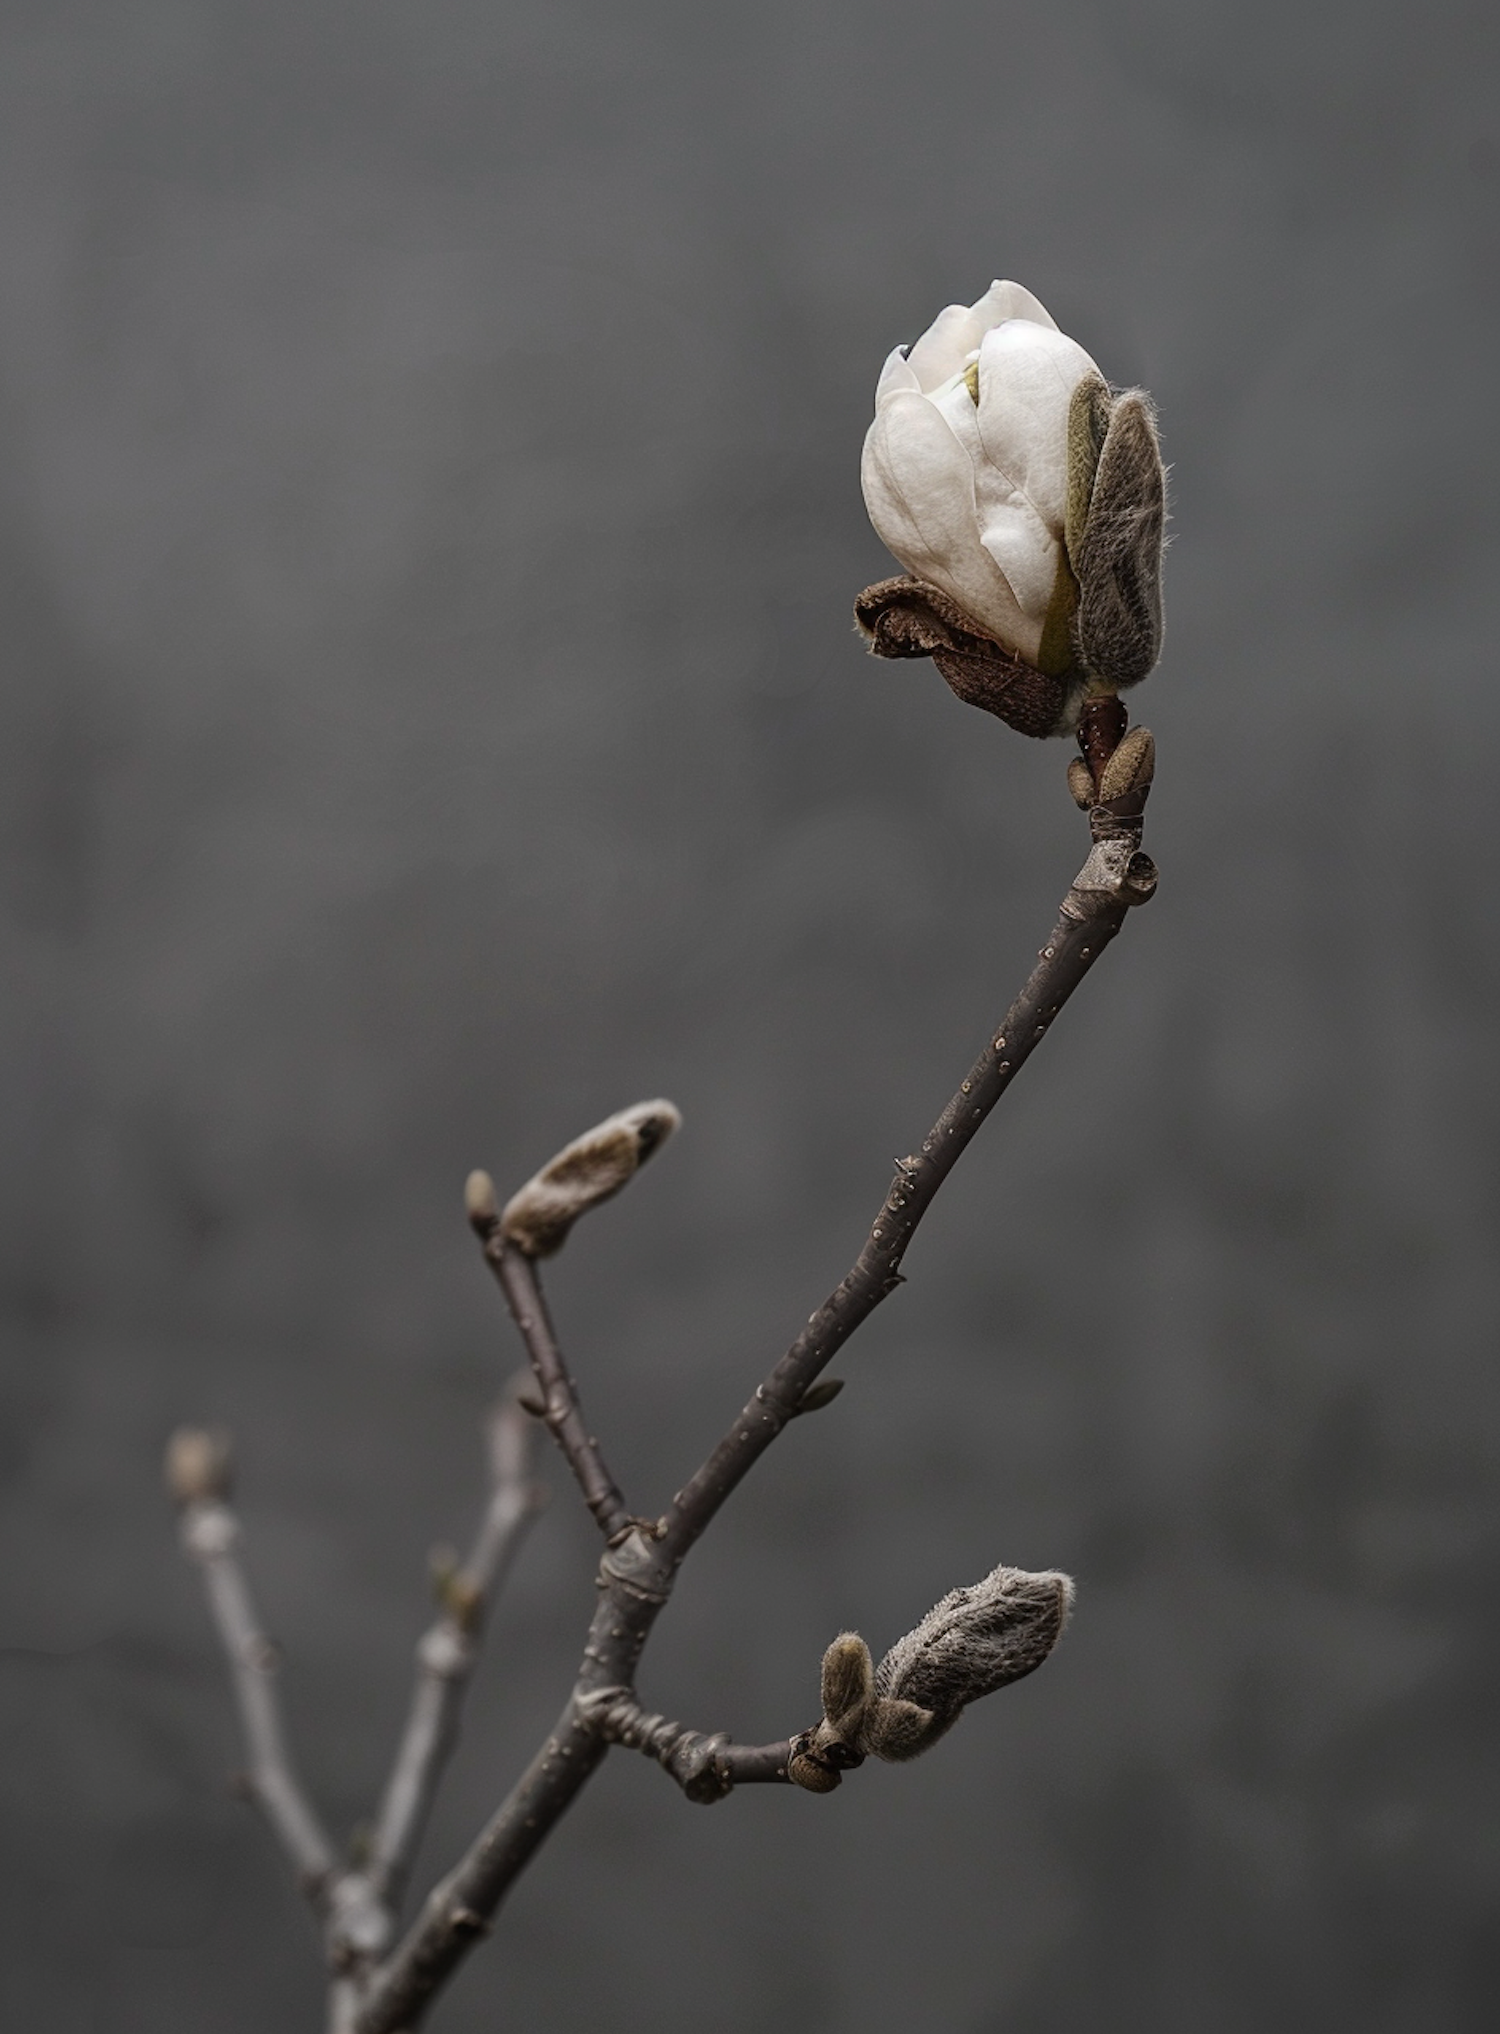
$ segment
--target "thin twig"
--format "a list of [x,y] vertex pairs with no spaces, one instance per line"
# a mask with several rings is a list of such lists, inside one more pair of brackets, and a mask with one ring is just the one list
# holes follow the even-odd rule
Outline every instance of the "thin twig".
[[610,1543],[599,1569],[600,1594],[573,1695],[522,1779],[460,1862],[431,1894],[416,1924],[371,1980],[357,2034],[410,2034],[473,1944],[487,1931],[502,1899],[604,1757],[611,1740],[634,1745],[662,1762],[696,1799],[717,1799],[739,1780],[782,1780],[792,1741],[761,1747],[732,1746],[642,1713],[633,1694],[640,1655],[687,1552],[747,1470],[799,1409],[807,1388],[849,1335],[900,1281],[899,1263],[922,1216],[958,1157],[1134,905],[1153,894],[1156,870],[1139,849],[1143,794],[1132,794],[1090,813],[1095,846],[1061,905],[1059,920],[1024,988],[917,1154],[902,1163],[855,1265],[765,1380],[732,1428],[654,1528],[629,1518],[578,1413],[577,1398],[548,1327],[529,1262],[480,1229],[546,1390],[549,1420]]
[[257,1617],[239,1551],[241,1528],[233,1511],[223,1499],[209,1496],[184,1505],[180,1535],[185,1553],[199,1566],[213,1619],[226,1657],[241,1717],[248,1762],[242,1785],[247,1796],[258,1806],[287,1855],[305,1895],[320,1914],[326,1913],[336,1866],[334,1849],[294,1770],[286,1739],[277,1684],[279,1653]]
[[408,1719],[377,1818],[366,1872],[377,1900],[390,1909],[397,1907],[445,1767],[457,1741],[462,1703],[477,1658],[486,1604],[500,1584],[523,1535],[545,1500],[544,1490],[531,1479],[531,1420],[511,1396],[495,1408],[487,1428],[490,1494],[481,1526],[467,1561],[440,1581],[442,1609],[417,1646],[417,1670]]
[[1135,809],[1124,814],[1097,806],[1091,816],[1096,845],[1060,906],[1059,917],[1027,982],[915,1156],[897,1162],[897,1172],[856,1262],[756,1391],[730,1430],[674,1500],[662,1524],[663,1558],[675,1568],[749,1469],[799,1409],[804,1394],[849,1336],[900,1283],[902,1258],[922,1218],[953,1166],[1123,922],[1131,906],[1148,900],[1156,884],[1155,866],[1139,850],[1142,797],[1115,801]]
[[605,1463],[597,1439],[589,1433],[576,1386],[560,1350],[533,1261],[503,1235],[498,1218],[479,1217],[473,1222],[532,1362],[541,1394],[544,1420],[569,1465],[606,1542],[626,1531],[631,1523],[626,1504]]
[[761,1783],[789,1783],[788,1765],[793,1745],[789,1738],[757,1747],[734,1742],[724,1733],[708,1735],[690,1729],[659,1714],[647,1713],[629,1691],[604,1689],[588,1703],[596,1726],[611,1744],[638,1751],[657,1761],[691,1801],[707,1805],[722,1799],[737,1785]]

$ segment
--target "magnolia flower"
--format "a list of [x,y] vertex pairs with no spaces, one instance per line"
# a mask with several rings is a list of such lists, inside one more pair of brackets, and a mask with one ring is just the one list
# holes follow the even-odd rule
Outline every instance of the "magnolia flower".
[[949,306],[914,346],[893,351],[881,375],[861,469],[865,498],[875,530],[913,577],[886,581],[862,594],[855,613],[877,654],[932,657],[954,690],[1032,735],[1070,732],[1085,696],[1113,692],[1144,677],[1160,655],[1160,568],[1164,515],[1164,480],[1150,401],[1140,390],[1114,395],[1087,351],[1059,330],[1038,300],[1015,282],[997,281],[972,307]]

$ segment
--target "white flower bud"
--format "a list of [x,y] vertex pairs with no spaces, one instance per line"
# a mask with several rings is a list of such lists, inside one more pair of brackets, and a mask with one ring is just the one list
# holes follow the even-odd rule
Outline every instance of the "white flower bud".
[[[1115,398],[1091,357],[1057,327],[1036,299],[1014,282],[997,282],[973,307],[950,306],[912,348],[892,353],[881,375],[861,468],[865,499],[876,532],[917,581],[960,609],[974,634],[1052,683],[1021,707],[1002,662],[984,683],[953,665],[953,616],[938,609],[948,640],[935,652],[939,668],[956,691],[1029,732],[1070,732],[1086,693],[1135,683],[1160,654],[1160,577],[1165,485],[1149,403],[1137,391]],[[923,649],[895,647],[862,610],[860,618],[880,654],[925,654]]]

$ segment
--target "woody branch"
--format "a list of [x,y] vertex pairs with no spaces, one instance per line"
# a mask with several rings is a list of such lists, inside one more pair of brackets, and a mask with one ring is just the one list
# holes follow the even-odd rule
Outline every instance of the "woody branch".
[[530,1766],[463,1858],[430,1894],[414,1927],[372,1977],[356,2023],[358,2034],[403,2034],[421,2022],[436,1996],[490,1925],[502,1899],[615,1743],[656,1759],[694,1802],[714,1802],[745,1782],[797,1783],[824,1792],[864,1756],[856,1729],[843,1738],[830,1722],[767,1746],[739,1745],[723,1734],[698,1732],[644,1711],[634,1691],[641,1654],[687,1554],[752,1465],[792,1419],[826,1400],[815,1395],[820,1373],[857,1328],[901,1282],[900,1263],[922,1218],[963,1151],[1130,913],[1154,893],[1157,872],[1139,844],[1154,758],[1149,736],[1124,742],[1124,714],[1115,701],[1101,701],[1079,730],[1093,844],[1028,980],[917,1152],[901,1163],[855,1263],[759,1386],[719,1444],[655,1521],[631,1517],[581,1416],[578,1398],[540,1303],[533,1259],[559,1249],[577,1217],[620,1189],[677,1123],[676,1111],[664,1103],[638,1105],[571,1144],[500,1212],[489,1178],[475,1174],[467,1189],[468,1212],[532,1357],[546,1419],[608,1541],[599,1574],[600,1594],[574,1688]]

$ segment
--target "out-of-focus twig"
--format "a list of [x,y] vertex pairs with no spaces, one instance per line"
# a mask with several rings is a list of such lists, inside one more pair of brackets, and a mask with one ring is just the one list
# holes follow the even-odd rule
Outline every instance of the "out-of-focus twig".
[[416,1678],[407,1722],[376,1820],[365,1870],[376,1898],[389,1909],[397,1908],[445,1767],[456,1743],[463,1700],[477,1657],[485,1611],[527,1529],[545,1502],[545,1490],[531,1478],[532,1420],[517,1403],[514,1388],[490,1415],[487,1436],[490,1493],[483,1520],[466,1562],[437,1576],[440,1613],[418,1644]]
[[181,1545],[202,1576],[209,1607],[227,1662],[241,1718],[248,1764],[240,1782],[243,1792],[260,1809],[290,1861],[301,1888],[320,1915],[326,1914],[336,1867],[335,1851],[296,1774],[286,1738],[277,1682],[279,1654],[256,1614],[240,1551],[242,1529],[229,1501],[231,1467],[227,1439],[198,1430],[183,1429],[174,1434],[167,1449],[166,1474],[169,1490],[181,1509]]

